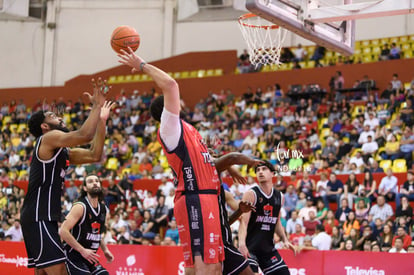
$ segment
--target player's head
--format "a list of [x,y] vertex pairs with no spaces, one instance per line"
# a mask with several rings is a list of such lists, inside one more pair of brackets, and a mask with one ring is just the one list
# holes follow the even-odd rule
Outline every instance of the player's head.
[[162,112],[164,107],[164,96],[160,95],[162,96],[159,96],[153,100],[150,106],[150,111],[152,118],[156,120],[156,121],[160,121]]
[[89,195],[89,196],[93,198],[97,198],[100,200],[104,199],[103,198],[103,191],[101,182],[98,176],[94,175],[89,175],[85,177],[81,192],[81,197]]
[[[150,106],[150,113],[153,119],[159,122],[160,122],[161,118],[161,115],[163,111],[164,105],[164,96],[162,95],[160,96],[159,96],[153,100]],[[186,120],[187,115],[186,114],[185,112],[181,111],[180,112],[180,118]]]
[[69,130],[66,126],[62,118],[58,117],[55,113],[51,112],[40,111],[33,113],[29,120],[28,125],[30,133],[37,138],[43,134],[49,131],[54,130],[60,130],[64,132],[69,132]]
[[266,161],[263,161],[255,167],[255,171],[257,178],[259,182],[265,182],[269,181],[272,182],[272,178],[275,176],[276,170],[272,164],[268,161],[264,160]]

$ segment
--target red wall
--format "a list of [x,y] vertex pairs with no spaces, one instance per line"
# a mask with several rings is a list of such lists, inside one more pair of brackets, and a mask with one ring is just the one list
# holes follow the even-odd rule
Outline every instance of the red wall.
[[[365,74],[376,81],[380,91],[386,88],[392,77],[392,73],[398,73],[403,82],[411,81],[414,68],[414,59],[392,60],[372,63],[336,66],[312,69],[308,69],[237,75],[233,74],[237,61],[237,51],[221,51],[217,52],[208,52],[190,53],[152,62],[164,70],[173,72],[200,69],[223,68],[225,76],[183,79],[178,80],[182,97],[190,108],[202,97],[206,97],[209,91],[218,92],[222,89],[231,89],[235,95],[242,95],[248,87],[265,89],[267,85],[279,83],[286,92],[289,84],[302,84],[317,83],[323,87],[328,88],[329,79],[338,70],[342,71],[345,81],[345,87],[351,87],[356,80],[360,80]],[[0,97],[3,102],[23,98],[30,107],[38,99],[50,101],[62,97],[66,100],[77,100],[84,91],[90,90],[90,80],[99,76],[106,78],[113,75],[131,75],[129,67],[121,65],[95,74],[87,75],[81,75],[66,82],[65,86],[4,89],[0,89]],[[120,93],[121,89],[125,89],[126,93],[130,94],[134,90],[147,91],[156,85],[152,82],[139,82],[137,83],[114,84],[111,94],[114,96]]]

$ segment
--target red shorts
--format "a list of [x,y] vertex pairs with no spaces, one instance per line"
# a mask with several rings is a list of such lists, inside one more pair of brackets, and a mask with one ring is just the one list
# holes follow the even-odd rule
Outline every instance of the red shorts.
[[174,214],[177,223],[181,245],[183,246],[184,259],[185,267],[190,267],[194,265],[194,256],[201,256],[205,264],[214,264],[224,261],[224,250],[221,229],[218,196],[210,194],[187,194],[182,196],[175,202],[174,209]]

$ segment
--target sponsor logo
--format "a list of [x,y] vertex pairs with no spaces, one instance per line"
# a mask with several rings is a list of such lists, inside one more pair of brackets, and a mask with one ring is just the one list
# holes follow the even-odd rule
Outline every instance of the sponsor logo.
[[178,275],[185,275],[184,261],[181,261],[178,266]]
[[192,167],[185,167],[183,168],[185,176],[185,178],[184,179],[187,186],[186,190],[194,191],[194,183],[195,179],[193,173],[194,175]]
[[92,241],[98,241],[98,243],[101,239],[101,235],[99,234],[98,234],[87,233],[86,239]]
[[101,233],[100,232],[100,227],[101,227],[100,223],[96,222],[93,222],[91,225],[92,229],[92,233],[97,234]]
[[214,233],[210,233],[209,235],[210,239],[209,237],[210,240],[210,243],[214,243]]
[[201,242],[200,238],[197,238],[193,240],[194,247],[195,246],[200,246]]
[[65,170],[63,169],[61,169],[60,176],[63,180],[64,179],[66,174]]
[[28,262],[28,258],[26,257],[22,257],[18,256],[18,255],[12,258],[8,258],[4,255],[6,254],[0,254],[0,263],[11,264],[16,265],[16,267],[27,267]]
[[306,269],[302,268],[299,269],[295,268],[289,268],[289,271],[291,275],[306,275]]
[[276,224],[277,220],[277,217],[261,216],[257,216],[256,221],[256,222],[263,223],[267,223]]
[[263,209],[265,215],[268,216],[272,216],[273,214],[273,206],[272,206],[268,204],[264,206]]
[[212,259],[215,258],[216,252],[213,248],[210,248],[209,251],[210,256],[208,257]]
[[131,255],[127,257],[126,262],[127,266],[131,266],[135,264],[136,262],[136,260],[135,255]]
[[190,259],[191,253],[189,252],[184,252],[183,255],[185,261],[188,261]]
[[194,229],[199,229],[199,216],[197,208],[192,205],[191,208],[191,228]]
[[214,216],[212,212],[210,212],[209,217],[209,219],[214,219]]
[[126,259],[126,266],[128,267],[119,267],[117,271],[116,269],[116,275],[145,275],[145,274],[141,268],[131,267],[136,264],[136,259],[135,255],[129,255]]
[[385,271],[380,269],[378,270],[377,270],[372,267],[371,267],[368,269],[364,269],[357,266],[358,267],[349,266],[345,266],[344,269],[346,270],[346,274],[349,275],[385,275]]
[[208,163],[209,164],[213,164],[214,162],[210,154],[211,153],[205,152],[201,152],[201,153],[203,157],[205,165],[206,164]]

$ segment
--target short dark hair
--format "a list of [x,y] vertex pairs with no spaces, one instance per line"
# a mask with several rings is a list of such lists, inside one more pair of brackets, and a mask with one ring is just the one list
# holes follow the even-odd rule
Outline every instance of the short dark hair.
[[39,111],[38,111],[32,114],[28,122],[28,124],[29,132],[36,138],[40,137],[43,133],[42,128],[41,130],[41,125],[44,121],[45,117],[44,112],[43,110]]
[[276,172],[276,170],[274,166],[268,161],[267,160],[263,160],[262,163],[261,163],[256,166],[255,166],[254,170],[255,168],[255,172],[256,172],[258,167],[266,166],[271,172]]
[[320,232],[324,232],[325,230],[325,229],[324,225],[320,224],[319,223],[316,227],[316,230]]
[[164,96],[162,95],[160,96],[159,96],[153,100],[150,106],[150,111],[151,115],[156,121],[160,122],[161,119],[161,115],[164,107]]

